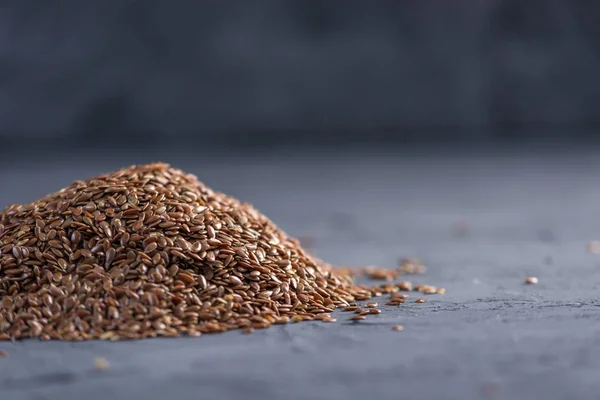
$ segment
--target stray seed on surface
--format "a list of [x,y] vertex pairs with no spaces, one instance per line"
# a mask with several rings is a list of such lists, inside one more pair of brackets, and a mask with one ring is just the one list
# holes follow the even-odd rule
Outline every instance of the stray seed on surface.
[[109,364],[107,360],[103,358],[99,357],[97,358],[96,358],[94,362],[94,366],[97,371],[103,371],[108,369],[109,368]]
[[7,358],[9,357],[9,353],[8,352],[4,350],[0,350],[0,358]]
[[525,282],[525,284],[537,284],[539,282],[538,278],[533,276],[528,276],[530,277],[526,277]]
[[421,298],[418,298],[414,301],[417,303],[425,303],[425,300]]
[[392,330],[396,331],[400,331],[404,330],[404,326],[402,325],[394,325],[392,328]]
[[370,302],[366,304],[366,307],[370,308],[374,308],[378,306],[378,303],[376,302]]

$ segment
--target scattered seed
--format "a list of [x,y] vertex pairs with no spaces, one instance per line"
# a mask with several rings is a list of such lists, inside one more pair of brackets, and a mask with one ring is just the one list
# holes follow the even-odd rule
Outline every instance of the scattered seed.
[[372,279],[377,280],[381,280],[392,281],[398,275],[398,271],[383,268],[379,267],[368,267],[363,270],[363,273]]
[[425,300],[422,298],[417,298],[415,302],[418,303],[425,303]]
[[392,330],[396,331],[400,331],[404,330],[404,326],[402,325],[394,325],[392,328]]
[[420,285],[422,286],[415,287],[414,290],[416,290],[424,294],[428,294],[429,295],[438,293],[437,292],[437,288],[433,286],[427,285]]
[[7,358],[9,357],[9,353],[8,352],[4,350],[0,350],[0,358]]
[[533,276],[530,276],[525,278],[525,284],[537,284],[539,282],[538,278]]
[[370,308],[374,308],[378,306],[378,303],[376,302],[370,302],[366,304],[366,307]]
[[109,368],[109,364],[107,360],[103,358],[99,357],[97,358],[95,358],[94,363],[95,369],[98,371],[103,371],[108,369]]

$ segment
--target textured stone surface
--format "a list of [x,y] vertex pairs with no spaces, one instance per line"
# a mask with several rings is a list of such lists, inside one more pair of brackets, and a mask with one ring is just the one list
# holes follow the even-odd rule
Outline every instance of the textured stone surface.
[[[384,307],[384,312],[359,324],[348,324],[341,312],[337,324],[305,323],[280,326],[248,335],[235,332],[192,339],[157,340],[111,343],[1,342],[0,349],[10,352],[10,358],[0,359],[0,391],[2,400],[41,399],[197,399],[201,398],[294,399],[395,399],[399,398],[432,399],[596,399],[600,390],[597,374],[600,356],[599,300],[600,258],[586,252],[587,241],[600,238],[598,213],[600,161],[592,153],[547,155],[435,157],[350,155],[228,160],[215,154],[212,159],[194,160],[165,156],[163,160],[195,173],[213,187],[252,202],[291,234],[313,236],[318,256],[337,264],[364,265],[370,263],[393,266],[399,256],[420,256],[429,267],[427,274],[414,280],[448,288],[445,296],[428,296],[424,304],[407,303],[399,308]],[[68,159],[21,170],[19,163],[0,170],[0,204],[28,201],[79,178],[114,169],[130,162],[156,160],[156,156],[135,155],[128,159],[118,158],[79,165]],[[470,236],[453,236],[451,225],[457,221],[468,222]],[[104,357],[111,365],[105,372],[94,371],[94,357]],[[530,274],[539,277],[540,284],[525,286],[522,279]],[[402,333],[390,330],[395,323],[406,326]]]
[[[267,0],[250,3],[243,1],[213,2],[145,0],[79,2],[72,0],[61,1],[60,6],[25,0],[3,4],[0,15],[0,135],[59,136],[102,141],[103,137],[132,131],[150,139],[167,135],[199,138],[208,134],[213,142],[240,139],[284,140],[301,130],[305,136],[330,136],[339,128],[347,140],[361,138],[363,129],[512,126],[532,127],[597,123],[600,82],[597,78],[600,60],[599,4],[591,1],[533,0],[382,1],[286,2]],[[400,137],[487,137],[491,131],[412,131],[404,129],[388,135]]]

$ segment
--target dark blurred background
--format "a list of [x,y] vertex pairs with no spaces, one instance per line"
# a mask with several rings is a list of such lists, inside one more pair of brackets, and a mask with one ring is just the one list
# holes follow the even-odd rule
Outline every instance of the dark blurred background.
[[54,1],[2,1],[0,8],[0,138],[6,155],[23,148],[23,142],[45,149],[96,147],[115,150],[148,146],[193,148],[249,146],[385,144],[508,141],[575,141],[594,139],[600,131],[600,2],[579,0],[328,1],[318,0],[288,1],[174,1],[156,0]]

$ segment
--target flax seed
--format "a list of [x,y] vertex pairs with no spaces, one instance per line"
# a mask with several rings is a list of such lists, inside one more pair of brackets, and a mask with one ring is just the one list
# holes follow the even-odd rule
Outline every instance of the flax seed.
[[103,371],[108,369],[109,368],[109,364],[107,360],[103,358],[99,357],[94,360],[94,366],[97,371]]
[[[296,240],[289,237],[250,205],[211,190],[191,175],[161,163],[124,168],[114,173],[74,182],[71,186],[29,204],[11,205],[0,212],[0,340],[13,340],[36,337],[42,340],[118,340],[224,332],[235,328],[248,332],[277,324],[315,320],[335,322],[330,313],[337,308],[357,312],[349,320],[360,321],[367,315],[380,313],[376,302],[369,302],[364,310],[354,303],[397,290],[411,290],[410,282],[392,283],[398,274],[409,271],[371,267],[360,271],[347,268],[335,268],[308,255]],[[356,285],[352,277],[360,274],[385,283],[371,288]],[[401,304],[405,298],[392,296],[390,304]],[[106,369],[108,364],[97,359],[96,369]],[[419,263],[413,261],[415,274],[421,271]]]
[[528,276],[530,277],[526,277],[525,282],[525,284],[534,285],[532,284],[537,284],[539,282],[538,278],[533,276]]

